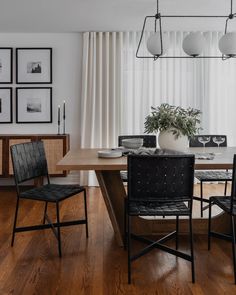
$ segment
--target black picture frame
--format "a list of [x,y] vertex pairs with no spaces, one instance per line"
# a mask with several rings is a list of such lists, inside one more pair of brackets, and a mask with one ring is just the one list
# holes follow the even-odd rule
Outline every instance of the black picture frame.
[[38,47],[36,48],[16,48],[16,84],[52,84],[52,48],[42,48]]
[[22,123],[26,124],[31,123],[52,123],[52,87],[16,87],[16,123]]
[[0,87],[0,124],[8,124],[13,122],[13,118],[12,101],[12,88],[10,87]]
[[13,80],[13,48],[9,47],[0,47],[0,84],[12,84]]

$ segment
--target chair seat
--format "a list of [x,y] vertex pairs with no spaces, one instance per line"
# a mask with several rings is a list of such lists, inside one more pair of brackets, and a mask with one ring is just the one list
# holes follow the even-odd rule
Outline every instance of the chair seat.
[[186,206],[184,202],[166,202],[162,203],[152,202],[146,203],[148,202],[140,202],[131,201],[129,205],[129,215],[151,216],[161,216],[166,215],[164,216],[181,215],[190,215],[190,209]]
[[[211,202],[213,202],[213,204],[217,204],[220,208],[228,213],[230,213],[231,207],[231,196],[212,196],[210,199]],[[233,207],[233,215],[236,215],[236,202],[234,202]]]
[[51,202],[55,202],[63,200],[71,196],[81,192],[85,190],[84,188],[78,185],[65,185],[51,184],[47,184],[40,187],[37,187],[24,192],[20,193],[20,198],[32,199],[35,200]]
[[212,170],[208,171],[196,171],[194,176],[199,180],[202,181],[223,181],[232,180],[232,172],[228,171],[217,171]]

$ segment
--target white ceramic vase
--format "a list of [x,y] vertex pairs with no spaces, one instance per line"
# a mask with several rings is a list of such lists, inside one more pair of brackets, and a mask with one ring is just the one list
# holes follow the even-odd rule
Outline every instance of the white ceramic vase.
[[183,151],[184,152],[187,148],[189,144],[189,142],[188,137],[184,135],[180,135],[177,139],[175,135],[174,136],[171,130],[166,130],[168,131],[163,131],[159,133],[158,140],[159,145],[161,149],[167,149],[179,151]]

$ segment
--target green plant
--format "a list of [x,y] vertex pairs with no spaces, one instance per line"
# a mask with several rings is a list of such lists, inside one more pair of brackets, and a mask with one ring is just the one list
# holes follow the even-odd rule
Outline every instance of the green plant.
[[181,134],[186,136],[191,137],[198,133],[201,128],[199,127],[200,121],[200,114],[201,114],[200,110],[191,108],[184,109],[179,107],[172,106],[166,103],[164,103],[157,107],[151,107],[152,110],[150,115],[147,116],[145,120],[145,133],[151,133],[159,131],[164,131],[169,130],[178,138]]

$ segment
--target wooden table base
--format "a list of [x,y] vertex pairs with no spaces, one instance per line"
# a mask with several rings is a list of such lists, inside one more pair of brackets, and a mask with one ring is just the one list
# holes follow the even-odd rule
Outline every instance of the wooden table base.
[[103,196],[108,212],[115,234],[117,242],[119,246],[123,246],[123,241],[124,235],[123,231],[124,227],[124,199],[126,195],[125,189],[120,176],[120,171],[111,171],[107,170],[105,171],[101,171],[95,170],[96,174],[100,187]]

